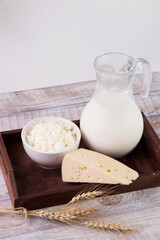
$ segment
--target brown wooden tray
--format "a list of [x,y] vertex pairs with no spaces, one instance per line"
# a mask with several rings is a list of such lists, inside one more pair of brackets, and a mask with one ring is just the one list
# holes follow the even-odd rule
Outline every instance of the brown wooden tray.
[[[51,170],[46,170],[41,168],[37,165],[28,157],[23,148],[20,134],[22,130],[14,130],[12,131],[4,132],[0,133],[0,165],[8,190],[13,206],[14,207],[24,206],[28,209],[34,209],[62,204],[68,202],[76,193],[85,188],[87,184],[73,183],[63,183],[61,177],[61,169]],[[129,154],[125,157],[121,158],[120,161],[137,171],[141,175],[138,179],[128,186],[122,185],[118,186],[114,191],[114,193],[119,193],[142,189],[158,186],[160,186],[160,140],[144,115],[144,132],[141,140],[137,147]],[[80,145],[84,147],[83,141]],[[79,121],[74,122],[78,125]]]

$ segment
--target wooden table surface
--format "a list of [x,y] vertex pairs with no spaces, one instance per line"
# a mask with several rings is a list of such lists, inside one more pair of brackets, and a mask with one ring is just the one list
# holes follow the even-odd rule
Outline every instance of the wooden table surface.
[[[101,207],[100,213],[96,216],[101,218],[105,221],[110,221],[122,223],[127,225],[131,225],[134,229],[130,234],[106,233],[84,227],[76,227],[59,223],[50,222],[49,220],[41,219],[33,217],[29,217],[26,223],[21,226],[15,227],[0,227],[0,239],[11,240],[27,240],[54,239],[61,240],[65,239],[69,240],[92,239],[138,239],[149,239],[156,240],[160,239],[160,187],[121,194],[121,201],[114,205],[101,205],[98,200],[93,200],[92,203]],[[25,123],[34,118],[42,116],[48,116],[52,115],[64,117],[73,120],[80,119],[81,112],[91,97],[95,87],[95,81],[89,81],[87,82],[77,83],[40,89],[30,90],[10,93],[0,94],[0,131],[22,128]],[[147,99],[142,99],[139,94],[141,87],[141,76],[137,76],[134,86],[134,93],[136,101],[140,108],[145,114],[159,137],[160,137],[160,73],[153,73],[153,80],[150,94]],[[8,193],[1,171],[0,172],[0,207],[12,207]],[[0,223],[16,223],[23,218],[19,216],[0,214]]]

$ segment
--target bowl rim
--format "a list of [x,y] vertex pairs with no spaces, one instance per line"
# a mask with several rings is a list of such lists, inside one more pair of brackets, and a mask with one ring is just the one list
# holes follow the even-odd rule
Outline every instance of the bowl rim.
[[[64,154],[64,153],[69,151],[77,144],[79,145],[81,138],[81,132],[79,127],[71,120],[65,118],[53,116],[47,116],[43,117],[35,118],[31,120],[25,124],[21,131],[21,138],[23,143],[31,150],[38,153],[51,155],[52,154],[56,155],[57,154]],[[25,140],[26,133],[25,135],[25,130],[29,124],[30,126],[30,124],[35,121],[35,124],[33,126],[37,124],[39,120],[48,119],[46,118],[50,119],[50,118],[54,120],[52,121],[56,121],[59,122],[57,121],[67,122],[68,124],[72,124],[76,130],[76,141],[72,146],[67,148],[66,150],[55,152],[48,152],[42,151],[35,149],[27,143],[26,138]]]

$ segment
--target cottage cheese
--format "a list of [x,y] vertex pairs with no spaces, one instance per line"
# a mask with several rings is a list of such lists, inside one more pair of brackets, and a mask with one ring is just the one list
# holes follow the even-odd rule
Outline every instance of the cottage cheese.
[[32,130],[31,129],[26,137],[26,142],[36,150],[42,151],[45,152],[58,152],[63,151],[75,144],[76,140],[76,134],[72,126],[67,126],[60,123],[53,122],[49,121],[51,122],[45,122],[47,123],[40,122],[34,126]]

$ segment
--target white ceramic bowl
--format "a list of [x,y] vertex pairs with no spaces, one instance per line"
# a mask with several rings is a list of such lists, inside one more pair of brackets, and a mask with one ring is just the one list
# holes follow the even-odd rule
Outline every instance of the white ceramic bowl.
[[[37,118],[27,123],[23,128],[21,133],[21,137],[24,148],[29,157],[39,165],[44,168],[48,169],[52,169],[59,168],[61,165],[64,155],[68,152],[76,150],[79,146],[81,137],[81,133],[80,130],[76,124],[66,119],[57,117],[40,117],[42,118]],[[47,152],[43,152],[35,149],[27,143],[26,138],[26,137],[31,129],[38,123],[40,122],[45,123],[49,121],[54,121],[57,123],[61,123],[64,125],[69,126],[67,125],[72,126],[76,133],[76,140],[75,144],[68,148],[67,150],[59,152],[51,152],[53,153]]]

